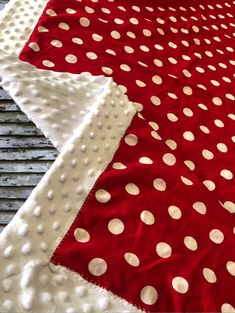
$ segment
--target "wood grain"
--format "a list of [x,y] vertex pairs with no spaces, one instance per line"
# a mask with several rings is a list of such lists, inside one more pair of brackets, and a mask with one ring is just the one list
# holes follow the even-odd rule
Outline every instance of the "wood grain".
[[[21,112],[17,105],[14,103],[6,92],[0,89],[0,232],[10,221],[14,216],[17,210],[21,207],[45,173],[50,167],[57,156],[58,152],[52,145],[49,140],[44,137],[42,133],[32,122],[28,120],[27,116]],[[0,9],[2,1],[0,0]]]
[[[13,217],[18,209],[22,206],[32,191],[41,179],[44,174],[50,167],[58,154],[57,150],[52,146],[49,140],[44,137],[42,133],[33,123],[29,121],[25,114],[22,113],[17,105],[13,101],[9,95],[4,90],[0,88],[0,233],[4,228]],[[8,1],[9,0],[0,0],[0,11]]]

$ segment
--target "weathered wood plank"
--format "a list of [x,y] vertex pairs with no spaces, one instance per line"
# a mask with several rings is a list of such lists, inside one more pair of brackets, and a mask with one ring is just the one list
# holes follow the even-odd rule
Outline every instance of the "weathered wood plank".
[[31,187],[1,187],[0,185],[0,198],[2,199],[6,199],[10,198],[11,199],[27,199],[29,196],[33,188]]
[[11,123],[12,124],[7,123],[3,123],[1,124],[0,125],[0,136],[6,135],[7,136],[11,135],[18,136],[40,136],[44,135],[42,133],[33,123],[29,124],[20,124],[22,125]]
[[0,224],[5,225],[6,225],[11,221],[15,214],[14,212],[1,212],[0,210]]
[[4,137],[0,137],[0,148],[53,148],[53,147],[50,141],[44,137],[33,137],[35,136],[21,137],[12,136],[6,137],[8,136],[2,136]]
[[11,211],[15,212],[25,203],[25,199],[21,200],[15,199],[0,199],[0,211]]
[[0,149],[0,161],[3,160],[7,161],[12,160],[55,160],[58,155],[58,154],[57,150],[49,148],[41,149],[21,149],[15,148],[17,149]]
[[5,112],[0,114],[0,123],[29,123],[29,119],[27,117],[24,113],[17,111],[19,112]]
[[0,234],[2,232],[5,227],[5,225],[0,225]]
[[20,111],[20,108],[11,100],[0,100],[0,112],[6,112],[8,111],[13,112]]
[[6,91],[1,88],[0,89],[0,100],[8,100],[12,99],[8,94]]
[[5,186],[31,186],[35,187],[39,182],[41,179],[43,175],[44,174],[19,174],[13,173],[15,174],[4,174],[0,173],[0,186],[4,187]]
[[0,10],[4,9],[5,4],[9,1],[7,0],[0,0]]
[[0,172],[3,173],[45,173],[51,166],[53,162],[51,161],[30,161],[24,160],[26,161],[9,161],[11,162],[5,161],[1,161],[0,164]]

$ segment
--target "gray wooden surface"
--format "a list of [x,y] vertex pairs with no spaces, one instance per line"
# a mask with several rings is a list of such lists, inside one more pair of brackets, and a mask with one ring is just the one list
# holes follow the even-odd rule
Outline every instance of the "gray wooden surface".
[[[7,93],[0,88],[0,232],[8,224],[22,204],[23,204],[33,189],[38,183],[44,174],[51,165],[58,154],[58,152],[36,127],[19,109]],[[0,10],[3,9],[4,5],[9,0],[0,0]]]
[[25,115],[21,112],[17,106],[4,91],[0,88],[0,231],[8,224],[16,212],[25,201],[30,194],[32,190],[38,183],[47,169],[50,167],[58,154],[58,152],[36,127],[33,123],[29,121]]

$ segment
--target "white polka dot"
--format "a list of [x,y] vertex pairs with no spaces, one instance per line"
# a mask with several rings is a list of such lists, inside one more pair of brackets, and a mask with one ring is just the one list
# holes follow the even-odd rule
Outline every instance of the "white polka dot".
[[151,134],[152,137],[158,140],[161,140],[162,139],[156,131],[152,131]]
[[111,34],[112,38],[116,39],[120,39],[121,37],[120,33],[117,31],[112,31]]
[[193,237],[189,236],[186,236],[184,239],[184,243],[185,245],[188,249],[193,251],[197,250],[198,244],[197,246],[197,242]]
[[130,18],[130,22],[135,25],[137,25],[139,23],[137,19],[135,18]]
[[235,203],[234,203],[231,201],[225,201],[223,204],[220,202],[223,207],[229,212],[233,214],[234,212],[235,214]]
[[163,258],[167,258],[171,256],[172,252],[172,250],[169,244],[168,244],[164,242],[159,242],[156,247],[156,251],[159,257]]
[[183,72],[183,74],[187,77],[191,77],[192,76],[190,72],[188,70],[184,69]]
[[219,106],[222,105],[222,100],[218,97],[214,97],[212,100],[212,101],[214,104]]
[[126,64],[121,64],[120,67],[123,71],[128,72],[131,70],[129,66]]
[[158,84],[156,85],[162,84],[162,78],[160,76],[156,75],[152,77],[152,81],[156,84]]
[[100,35],[93,33],[92,36],[93,40],[98,42],[102,41],[103,37]]
[[149,48],[147,46],[143,45],[142,46],[141,44],[140,49],[145,52],[149,52]]
[[100,189],[96,191],[95,196],[98,202],[104,203],[108,202],[111,198],[111,197],[110,193],[103,189]]
[[68,54],[67,56],[66,54],[65,60],[69,63],[73,64],[77,62],[77,57],[76,56],[72,54]]
[[151,102],[155,105],[157,105],[157,106],[161,104],[161,103],[160,99],[156,96],[152,96],[151,98]]
[[132,47],[128,46],[124,46],[124,49],[126,53],[131,53],[129,54],[134,53],[134,49]]
[[203,180],[203,183],[209,191],[213,191],[216,187],[215,183],[213,181],[209,180],[205,180],[204,182]]
[[172,218],[177,220],[181,218],[182,214],[180,209],[176,206],[173,205],[168,207],[168,212],[171,217]]
[[230,304],[228,303],[224,303],[221,307],[221,312],[224,313],[233,313],[235,312],[235,308]]
[[231,100],[234,101],[235,100],[235,96],[231,94],[227,93],[226,96],[226,98]]
[[168,165],[171,166],[172,166],[176,163],[176,159],[174,155],[170,153],[167,153],[163,155],[163,162]]
[[233,120],[235,120],[235,114],[228,114],[228,117]]
[[193,185],[193,182],[187,178],[183,176],[181,176],[181,179],[184,184],[188,186],[189,186]]
[[168,113],[167,116],[167,117],[171,122],[175,122],[179,120],[178,119],[176,115],[172,113]]
[[125,253],[124,255],[124,259],[125,257],[126,262],[132,266],[136,267],[139,266],[140,262],[138,256],[133,253],[127,252],[129,253]]
[[224,239],[224,235],[223,234],[220,230],[216,229],[214,229],[210,231],[209,236],[209,237],[211,240],[212,241],[217,244],[218,244],[222,243]]
[[107,264],[104,259],[100,258],[95,258],[91,260],[88,265],[88,268],[91,274],[95,276],[100,276],[104,274],[107,270]]
[[215,120],[214,121],[215,125],[220,128],[223,128],[224,126],[224,124],[221,120],[217,119]]
[[217,146],[217,148],[220,152],[225,153],[229,150],[228,149],[227,146],[223,143],[218,143]]
[[56,16],[57,15],[55,11],[51,9],[49,9],[45,12],[50,16]]
[[137,80],[135,81],[137,86],[142,87],[142,88],[146,86],[146,85],[143,81]]
[[126,169],[126,166],[120,162],[116,162],[114,163],[113,163],[112,167],[115,169],[121,170],[122,169]]
[[174,140],[168,139],[169,140],[165,140],[167,141],[165,142],[168,147],[173,150],[175,150],[177,148],[177,144]]
[[193,205],[193,208],[199,213],[203,215],[205,215],[207,210],[206,206],[203,202],[197,201],[199,202],[195,202]]
[[186,85],[183,89],[184,94],[188,95],[192,95],[193,92],[191,87],[187,86]]
[[119,219],[117,218],[113,218],[115,219],[110,220],[108,224],[108,228],[111,233],[115,235],[117,235],[121,234],[124,230],[124,226],[123,222]]
[[152,305],[156,302],[158,298],[158,294],[156,290],[153,286],[146,286],[141,290],[140,297],[142,302],[148,305]]
[[184,163],[192,172],[195,168],[195,164],[191,161],[189,160],[185,160]]
[[125,138],[124,141],[125,139],[125,143],[131,146],[135,146],[138,142],[138,137],[136,135],[132,134],[128,134]]
[[202,108],[201,109],[206,111],[207,110],[209,109],[206,107],[206,105],[200,103],[199,105],[198,103],[198,107]]
[[226,263],[226,267],[229,273],[233,276],[235,276],[235,262],[231,261],[229,261]]
[[174,289],[178,292],[183,294],[187,292],[189,287],[188,283],[186,279],[182,277],[175,277],[172,281],[172,285]]
[[195,138],[193,133],[189,131],[187,131],[183,133],[183,135],[184,139],[189,141],[193,141]]
[[89,59],[93,60],[97,59],[97,55],[93,52],[87,52],[86,55]]
[[131,38],[136,38],[136,35],[132,32],[128,31],[127,33],[127,37],[128,36]]
[[56,65],[54,63],[48,60],[43,60],[42,63],[44,66],[49,67],[53,67]]
[[159,129],[159,125],[155,122],[151,121],[147,123],[155,130],[158,130]]
[[81,17],[79,21],[81,26],[86,27],[87,27],[91,24],[90,23],[89,19],[85,17]]
[[146,157],[141,157],[139,160],[140,163],[143,164],[153,164],[153,162],[150,158]]
[[207,282],[211,283],[215,283],[217,279],[215,274],[214,271],[208,268],[203,268],[203,275]]
[[159,67],[162,67],[163,65],[162,61],[158,59],[154,59],[154,64]]
[[72,37],[72,41],[77,44],[82,45],[83,44],[83,40],[77,37],[74,37],[73,39]]
[[192,117],[193,115],[193,111],[192,110],[188,108],[184,108],[183,111],[184,114],[188,117]]
[[66,11],[68,14],[74,14],[77,12],[75,10],[71,8],[67,8]]
[[68,24],[66,23],[62,23],[64,22],[60,23],[59,23],[58,27],[61,29],[65,30],[69,30],[70,28]]
[[155,220],[154,216],[150,211],[146,210],[144,210],[143,212],[142,210],[140,217],[144,224],[145,223],[146,225],[150,225],[154,224]]
[[210,132],[210,131],[206,126],[202,125],[200,125],[200,130],[206,134],[209,134]]
[[116,24],[120,25],[124,23],[124,21],[118,18],[115,18],[114,21]]
[[38,28],[38,32],[48,32],[50,31],[46,28],[42,26],[39,26]]
[[39,45],[35,42],[30,42],[29,46],[32,50],[36,52],[40,51],[40,49]]
[[104,13],[109,14],[111,13],[109,9],[103,7],[102,9],[101,9]]
[[81,228],[76,228],[74,232],[74,236],[77,241],[83,243],[88,242],[90,240],[90,236],[88,232],[85,229]]
[[165,191],[166,189],[166,183],[163,179],[159,178],[155,179],[154,178],[153,184],[154,188],[159,191]]
[[143,33],[146,37],[150,37],[152,34],[150,30],[144,29],[143,28]]
[[91,8],[87,6],[85,6],[85,11],[90,14],[93,14],[95,12],[94,9]]
[[230,171],[226,169],[223,169],[220,173],[220,175],[224,178],[228,180],[231,180],[233,177],[233,173]]
[[62,42],[59,40],[52,40],[51,43],[51,45],[58,48],[62,47]]
[[129,194],[134,195],[138,195],[140,191],[139,190],[138,186],[133,183],[128,183],[125,187],[125,189]]
[[212,160],[214,158],[214,154],[210,151],[206,149],[205,148],[202,152],[203,157],[207,160]]
[[102,70],[105,74],[110,75],[114,72],[113,71],[111,68],[106,67],[102,67]]

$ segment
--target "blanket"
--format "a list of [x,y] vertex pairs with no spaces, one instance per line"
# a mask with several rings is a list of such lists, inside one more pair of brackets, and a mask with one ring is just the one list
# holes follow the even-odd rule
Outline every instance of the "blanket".
[[11,0],[0,16],[2,27],[0,35],[0,70],[1,84],[20,107],[60,152],[58,157],[11,222],[0,235],[1,285],[0,312],[64,312],[68,313],[119,312],[235,312],[235,183],[235,153],[234,112],[235,90],[234,25],[235,1],[190,0],[144,0],[69,0],[65,1],[51,0]]

